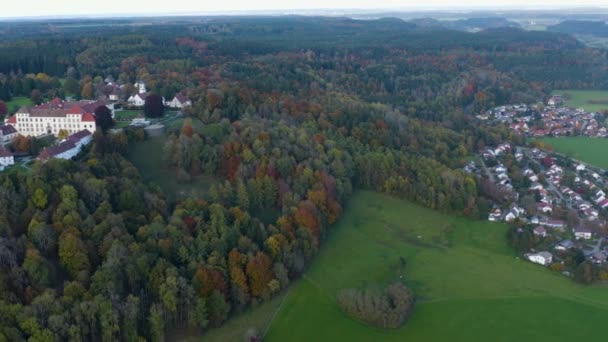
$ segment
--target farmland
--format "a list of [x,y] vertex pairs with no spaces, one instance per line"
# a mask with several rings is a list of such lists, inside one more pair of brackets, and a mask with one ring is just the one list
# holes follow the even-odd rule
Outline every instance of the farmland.
[[608,109],[608,91],[584,90],[577,90],[568,89],[564,90],[557,90],[553,91],[553,94],[559,94],[565,96],[566,100],[565,106],[579,108],[583,108],[588,111],[598,111],[604,109]]
[[608,154],[605,153],[608,149],[608,139],[585,137],[567,137],[551,138],[547,137],[540,140],[551,145],[555,151],[590,164],[603,168],[608,169]]
[[[386,196],[369,192],[358,192],[351,201],[340,223],[334,227],[308,272],[291,290],[265,338],[269,341],[351,340],[360,341],[382,340],[389,341],[417,340],[440,341],[458,341],[481,340],[508,341],[519,340],[564,341],[582,337],[589,341],[604,340],[603,333],[597,328],[608,315],[608,290],[599,286],[585,288],[562,276],[519,259],[506,247],[505,236],[506,226],[446,215]],[[417,294],[418,301],[411,319],[404,327],[389,331],[370,327],[349,318],[341,312],[334,299],[338,290],[347,287],[363,287],[369,284],[381,284],[402,276]],[[406,266],[403,275],[398,266],[400,257],[406,258]]]

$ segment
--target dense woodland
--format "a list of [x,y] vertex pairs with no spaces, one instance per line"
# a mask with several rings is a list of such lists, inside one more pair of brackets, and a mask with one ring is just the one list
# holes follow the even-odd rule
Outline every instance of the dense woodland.
[[125,158],[128,145],[145,139],[141,130],[111,135],[96,132],[92,148],[74,161],[53,161],[35,165],[30,173],[0,174],[0,340],[72,340],[133,341],[140,337],[160,342],[172,329],[191,328],[201,331],[221,325],[232,315],[268,299],[301,276],[357,189],[373,189],[411,200],[437,210],[474,217],[487,214],[489,196],[476,178],[459,170],[466,158],[486,145],[520,140],[505,129],[478,126],[470,115],[500,103],[541,101],[552,88],[607,88],[607,53],[586,48],[565,34],[496,29],[475,33],[428,29],[394,19],[367,21],[319,18],[283,17],[277,18],[181,18],[154,25],[133,21],[60,21],[48,23],[1,23],[0,32],[9,38],[0,43],[0,81],[6,98],[38,90],[40,95],[71,94],[84,98],[100,96],[107,76],[128,85],[142,79],[157,93],[169,95],[185,88],[194,104],[183,127],[169,136],[161,154],[177,178],[185,182],[202,174],[219,180],[204,197],[170,202],[157,185],[143,183],[139,171]]

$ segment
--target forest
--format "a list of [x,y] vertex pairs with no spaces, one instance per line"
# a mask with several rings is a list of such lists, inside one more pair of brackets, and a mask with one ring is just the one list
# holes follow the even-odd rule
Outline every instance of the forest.
[[[92,340],[97,341],[133,341],[143,338],[161,342],[173,329],[188,328],[201,332],[222,325],[228,318],[277,294],[303,274],[356,189],[369,189],[404,198],[444,212],[475,217],[486,215],[491,201],[476,177],[459,170],[469,156],[485,146],[522,139],[505,128],[481,126],[471,116],[497,104],[541,101],[555,88],[607,88],[608,59],[605,52],[588,48],[566,34],[501,28],[472,33],[422,27],[396,19],[360,21],[340,18],[302,17],[172,18],[160,23],[149,23],[153,19],[79,20],[45,23],[1,22],[0,32],[9,38],[0,42],[0,97],[30,96],[35,90],[44,97],[72,95],[88,99],[104,95],[105,80],[110,77],[128,88],[142,79],[153,92],[170,95],[184,88],[193,102],[182,127],[169,135],[161,153],[166,164],[183,183],[201,174],[219,179],[204,197],[170,201],[158,186],[143,182],[141,174],[126,157],[128,146],[146,138],[140,128],[114,134],[96,131],[91,149],[72,162],[56,160],[35,164],[29,173],[0,173],[0,339],[14,341]],[[191,123],[201,122],[204,130]]]

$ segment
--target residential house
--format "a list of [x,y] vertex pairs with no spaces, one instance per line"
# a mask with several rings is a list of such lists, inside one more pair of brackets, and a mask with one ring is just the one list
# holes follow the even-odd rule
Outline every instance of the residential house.
[[605,253],[601,252],[596,252],[591,255],[591,261],[596,264],[601,264],[607,261],[607,256]]
[[178,92],[172,100],[166,103],[168,107],[181,109],[192,105],[192,102],[184,95]]
[[574,243],[570,240],[563,240],[556,245],[555,249],[561,251],[565,251],[574,247]]
[[546,219],[541,220],[540,224],[545,226],[547,227],[560,229],[565,227],[566,226],[563,220],[548,219],[544,218]]
[[535,182],[531,184],[529,188],[531,190],[539,190],[543,189],[543,185],[538,182]]
[[17,136],[18,134],[17,130],[16,129],[13,125],[4,124],[0,126],[0,143],[5,144],[11,142],[13,138]]
[[580,226],[575,228],[574,227],[573,231],[576,239],[591,239],[592,237],[592,232],[589,228]]
[[147,97],[148,93],[147,93],[143,92],[145,93],[140,93],[130,96],[127,101],[130,104],[134,106],[140,106],[138,107],[144,106],[145,102],[145,100]]
[[533,233],[538,236],[545,237],[546,237],[547,233],[546,229],[545,228],[541,226],[538,226],[534,228]]
[[536,206],[537,211],[544,213],[551,213],[552,211],[552,205],[549,205],[551,204],[540,202],[542,203],[537,203]]
[[504,220],[507,222],[510,222],[520,217],[524,214],[525,214],[525,210],[524,209],[517,206],[513,206],[507,213],[505,216]]
[[536,253],[532,254],[528,254],[527,256],[530,261],[544,266],[549,265],[552,261],[552,255],[551,253],[546,251]]
[[502,217],[502,211],[498,208],[497,208],[490,212],[488,219],[490,221],[500,221],[500,220]]

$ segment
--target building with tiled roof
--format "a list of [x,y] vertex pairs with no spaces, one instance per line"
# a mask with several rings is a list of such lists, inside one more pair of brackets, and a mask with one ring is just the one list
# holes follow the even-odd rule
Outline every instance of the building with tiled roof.
[[181,109],[181,108],[185,107],[190,106],[192,105],[191,101],[184,95],[181,93],[179,93],[175,95],[175,97],[170,101],[165,103],[168,107],[177,108]]
[[25,106],[18,110],[17,113],[6,120],[6,125],[12,125],[21,135],[28,136],[37,136],[45,134],[49,134],[58,135],[60,131],[65,130],[69,134],[77,132],[85,129],[91,132],[96,130],[94,111],[100,106],[105,105],[104,102],[83,100],[81,101],[64,101],[56,98],[51,101],[31,108]]
[[0,125],[0,142],[4,144],[10,142],[17,134],[18,133],[14,126],[9,124],[3,124],[5,125]]
[[70,135],[68,138],[56,145],[46,148],[39,154],[38,159],[41,160],[47,160],[51,158],[66,159],[70,159],[77,155],[81,151],[83,147],[90,143],[92,139],[92,133],[87,130],[83,130]]

